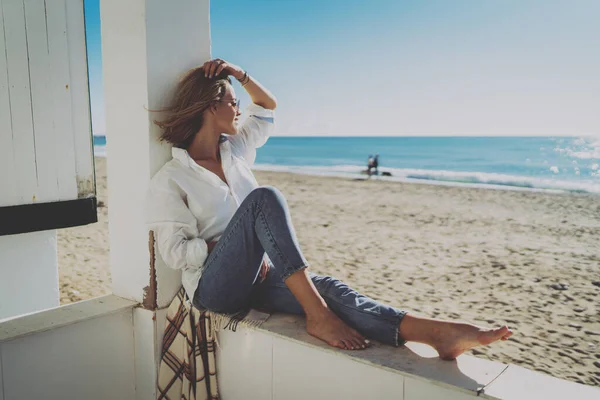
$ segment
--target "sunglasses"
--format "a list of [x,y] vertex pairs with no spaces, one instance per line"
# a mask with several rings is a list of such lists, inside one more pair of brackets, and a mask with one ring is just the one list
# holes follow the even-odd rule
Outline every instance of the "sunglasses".
[[240,99],[231,99],[227,100],[222,100],[218,102],[225,102],[230,105],[234,107],[235,109],[239,110],[240,103]]

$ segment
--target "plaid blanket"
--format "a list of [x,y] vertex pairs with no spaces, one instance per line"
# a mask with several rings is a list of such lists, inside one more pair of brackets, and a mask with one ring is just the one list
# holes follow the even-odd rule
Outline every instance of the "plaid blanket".
[[184,400],[219,399],[216,371],[215,342],[215,331],[211,318],[211,314],[206,310],[198,310],[191,303],[182,287],[168,309],[166,326],[163,339],[157,384],[157,399],[172,400]]
[[250,328],[260,326],[271,315],[254,309],[244,310],[234,314],[221,314],[198,309],[192,305],[183,287],[182,287],[175,297],[168,309],[167,320],[163,339],[157,384],[157,400],[184,400],[219,399],[216,369],[215,345],[219,346],[216,333],[222,329],[236,331],[239,324]]

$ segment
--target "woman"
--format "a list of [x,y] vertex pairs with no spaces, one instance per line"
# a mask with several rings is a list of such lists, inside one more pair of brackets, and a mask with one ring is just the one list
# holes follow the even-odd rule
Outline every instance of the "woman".
[[[148,200],[149,228],[155,231],[160,254],[169,267],[182,270],[183,286],[195,306],[223,313],[231,313],[251,307],[260,307],[283,312],[305,314],[308,333],[338,348],[352,350],[365,348],[370,338],[395,346],[411,340],[435,347],[442,359],[452,359],[472,347],[508,338],[512,333],[507,327],[487,329],[468,324],[419,317],[375,301],[358,293],[334,278],[314,275],[307,271],[308,263],[300,250],[285,199],[277,189],[270,187],[259,187],[250,169],[255,159],[256,149],[265,143],[274,126],[273,111],[276,107],[275,97],[240,67],[217,58],[189,72],[179,84],[165,120],[156,123],[164,130],[161,139],[173,144],[173,159],[165,164],[152,180]],[[248,118],[242,126],[238,126],[239,103],[228,76],[233,76],[249,94],[253,103],[247,108]]]

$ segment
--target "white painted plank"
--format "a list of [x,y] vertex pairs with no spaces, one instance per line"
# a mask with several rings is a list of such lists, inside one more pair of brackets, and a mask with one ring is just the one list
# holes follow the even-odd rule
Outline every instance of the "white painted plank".
[[4,320],[0,319],[0,343],[10,341],[65,326],[77,324],[89,319],[99,318],[126,310],[132,311],[137,305],[137,303],[112,295],[108,295],[61,306],[55,306],[47,310],[35,312],[28,314],[6,319]]
[[11,115],[13,139],[14,162],[10,171],[15,174],[15,183],[17,198],[16,204],[29,204],[35,201],[37,194],[37,179],[35,161],[35,145],[34,141],[31,98],[24,12],[23,2],[19,0],[3,0],[2,4],[8,73],[9,93],[11,106]]
[[477,399],[478,397],[476,391],[467,391],[466,389],[449,386],[436,385],[436,382],[432,381],[417,380],[409,377],[405,377],[404,400],[426,400],[433,399],[456,400],[462,400]]
[[29,61],[33,118],[36,164],[38,180],[38,196],[37,201],[42,202],[58,201],[57,160],[62,152],[57,152],[55,138],[53,118],[53,101],[50,90],[51,82],[49,78],[50,63],[48,51],[48,41],[46,29],[45,4],[44,0],[28,0],[24,2]]
[[311,347],[286,338],[274,337],[273,342],[273,400],[314,399],[389,399],[399,400],[403,399],[404,377],[400,374],[354,361],[350,358],[343,355],[341,351],[333,352]]
[[541,400],[552,399],[562,399],[595,400],[600,399],[600,388],[595,387],[559,379],[542,373],[514,365],[510,365],[508,369],[487,387],[485,389],[485,394],[493,398],[504,399],[537,399]]
[[60,200],[69,200],[77,198],[77,189],[75,169],[75,161],[72,118],[72,110],[71,97],[69,88],[71,84],[70,73],[69,53],[67,35],[66,9],[65,0],[52,0],[51,5],[46,7],[50,63],[51,87],[52,92],[57,154],[58,156],[57,163],[59,194]]
[[59,286],[59,277],[57,265],[57,256],[56,233],[55,229],[14,235],[0,236],[0,341],[2,341],[2,319],[50,308],[58,306],[60,293]]
[[119,313],[90,320],[7,342],[2,343],[4,383],[4,395],[7,399],[43,399],[130,400],[135,397],[134,343],[132,313],[130,309]]
[[13,168],[14,163],[13,154],[12,129],[11,110],[9,93],[8,74],[4,30],[4,17],[3,13],[2,0],[0,0],[0,188],[0,207],[5,206],[14,205],[16,202],[15,176]]
[[159,356],[157,350],[158,344],[156,336],[156,315],[154,311],[148,310],[141,308],[135,308],[133,312],[135,347],[134,346],[136,379],[135,383],[136,389],[136,399],[142,400],[156,398],[156,379],[158,370]]
[[87,60],[85,37],[85,27],[83,1],[68,1],[66,5],[67,25],[67,37],[69,49],[69,56],[71,79],[70,91],[72,102],[72,124],[74,136],[74,143],[78,192],[78,197],[87,197],[95,194],[91,120]]
[[0,343],[0,400],[4,400],[4,386],[3,382],[2,363],[2,346]]
[[271,334],[247,328],[239,325],[236,331],[223,330],[218,333],[219,346],[217,354],[217,364],[216,368],[220,394],[225,399],[258,399],[271,400],[273,384],[273,338]]

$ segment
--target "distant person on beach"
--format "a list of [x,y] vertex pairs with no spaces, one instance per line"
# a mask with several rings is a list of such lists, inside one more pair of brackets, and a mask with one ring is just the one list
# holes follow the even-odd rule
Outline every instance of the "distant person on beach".
[[379,175],[378,167],[379,165],[379,156],[380,155],[376,154],[373,160],[373,168],[375,172],[375,175]]
[[374,157],[371,155],[369,155],[367,163],[367,175],[370,177],[372,174],[372,170],[374,167]]
[[379,173],[378,169],[379,163],[378,158],[379,160],[379,156],[378,154],[374,156],[373,155],[369,155],[367,165],[367,174],[370,178],[373,174],[378,175],[379,175]]
[[[147,214],[150,229],[154,230],[159,251],[168,266],[182,271],[182,283],[194,306],[222,313],[233,313],[252,307],[305,315],[307,332],[337,348],[356,350],[368,347],[368,337],[396,347],[410,340],[434,346],[442,359],[453,359],[469,349],[507,338],[513,333],[506,326],[490,329],[466,323],[426,318],[378,302],[355,291],[337,279],[307,272],[308,262],[302,254],[292,222],[288,205],[282,193],[273,187],[259,187],[251,170],[258,148],[266,142],[274,126],[275,97],[241,67],[219,59],[213,59],[189,71],[178,84],[171,105],[165,109],[166,117],[155,123],[163,129],[161,139],[173,145],[172,151],[173,159],[167,162],[152,179],[147,197]],[[243,125],[238,124],[240,102],[231,83],[231,77],[239,81],[253,102],[246,109],[248,116]]]

